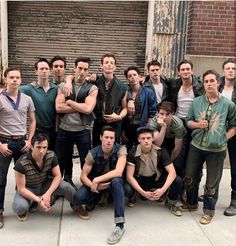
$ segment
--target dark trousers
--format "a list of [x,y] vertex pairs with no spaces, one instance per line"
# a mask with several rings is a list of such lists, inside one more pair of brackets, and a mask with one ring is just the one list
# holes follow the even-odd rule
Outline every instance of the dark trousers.
[[231,195],[231,199],[236,200],[236,135],[228,141],[228,150],[230,162],[231,172],[231,190],[232,188]]

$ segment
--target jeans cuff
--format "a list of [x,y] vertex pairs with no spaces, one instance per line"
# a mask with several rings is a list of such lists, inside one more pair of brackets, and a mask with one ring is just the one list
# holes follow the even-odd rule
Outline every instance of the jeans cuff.
[[175,205],[176,204],[178,200],[174,200],[170,199],[167,195],[167,202],[172,205]]
[[203,209],[204,214],[206,214],[210,216],[214,216],[215,212],[215,210]]
[[125,218],[123,217],[115,217],[114,222],[115,220],[115,224],[120,223],[125,223]]

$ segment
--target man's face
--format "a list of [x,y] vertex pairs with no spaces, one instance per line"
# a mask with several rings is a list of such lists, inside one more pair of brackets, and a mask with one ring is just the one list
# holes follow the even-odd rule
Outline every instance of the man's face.
[[44,79],[44,80],[49,78],[50,74],[50,70],[49,65],[45,62],[39,62],[38,64],[38,68],[36,72],[36,74],[40,79]]
[[143,150],[147,150],[151,149],[153,140],[154,140],[153,137],[152,133],[146,132],[148,133],[141,133],[138,138],[138,142],[140,143],[142,151]]
[[164,122],[165,123],[169,126],[171,124],[172,118],[172,114],[169,112],[163,109],[160,109],[158,114],[158,118],[162,119]]
[[56,77],[63,77],[65,73],[65,65],[63,61],[61,60],[57,60],[53,62],[52,67],[52,74]]
[[87,62],[83,62],[81,61],[77,63],[77,67],[74,68],[75,76],[75,78],[79,81],[84,81],[82,80],[86,79],[87,76],[89,71],[89,64]]
[[104,131],[103,135],[100,136],[100,139],[102,144],[102,148],[106,150],[111,150],[113,147],[115,140],[115,132],[109,131]]
[[136,70],[129,70],[127,74],[127,79],[130,85],[132,85],[139,84],[140,80],[140,77]]
[[103,73],[109,74],[113,74],[116,68],[115,61],[113,57],[105,57],[103,60],[103,64],[101,64],[101,68]]
[[224,67],[224,75],[226,79],[231,81],[234,80],[235,80],[236,76],[236,63],[228,62],[230,63],[225,64]]
[[186,79],[190,79],[192,77],[193,73],[193,71],[190,64],[186,63],[185,63],[181,65],[179,70],[178,73],[180,77],[180,78],[185,80]]
[[11,71],[8,73],[6,79],[5,77],[5,82],[7,86],[8,89],[11,89],[9,88],[14,89],[19,88],[19,87],[21,83],[21,75],[20,71],[14,70],[12,71]]
[[213,74],[209,74],[205,76],[203,80],[204,80],[204,87],[205,91],[209,93],[216,92],[218,91],[219,82],[216,80],[216,76]]
[[151,79],[152,80],[156,81],[157,80],[160,78],[161,70],[159,66],[157,65],[151,65],[149,68],[149,75]]
[[32,152],[32,154],[33,158],[37,160],[42,160],[46,154],[48,147],[48,142],[49,141],[45,140],[41,142],[37,142],[37,140],[31,148]]

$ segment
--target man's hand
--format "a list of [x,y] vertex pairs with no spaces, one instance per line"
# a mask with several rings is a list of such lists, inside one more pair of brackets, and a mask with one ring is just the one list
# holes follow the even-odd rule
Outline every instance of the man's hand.
[[98,191],[107,189],[110,185],[110,182],[105,182],[107,183],[99,183],[97,187],[97,189]]
[[41,199],[46,207],[49,209],[50,209],[50,205],[51,197],[49,194],[46,193],[42,195],[41,198]]
[[142,196],[151,201],[153,201],[154,200],[153,196],[153,192],[149,191],[144,191],[142,194]]
[[25,153],[29,151],[31,147],[31,142],[29,140],[25,140],[25,145],[21,150],[22,153]]
[[70,95],[71,93],[72,95],[72,81],[74,78],[74,76],[73,75],[69,75],[66,77],[66,81],[65,86],[64,86],[62,91],[63,93],[66,97]]
[[157,123],[162,127],[166,127],[167,126],[163,119],[159,117],[157,119]]
[[135,108],[134,101],[133,100],[129,100],[127,104],[127,107],[128,115],[133,116],[135,113]]
[[103,116],[104,120],[108,123],[114,122],[121,121],[121,119],[120,115],[117,115],[117,114],[113,112],[113,113],[109,115],[105,115]]
[[208,121],[206,120],[201,119],[203,120],[198,121],[198,128],[203,129],[207,128],[208,126]]
[[160,188],[156,189],[153,193],[152,191],[153,200],[159,200],[165,192],[162,188]]
[[5,157],[10,156],[12,153],[12,151],[8,149],[8,144],[6,143],[0,143],[0,150],[1,154]]
[[92,182],[91,187],[90,187],[92,192],[94,192],[99,193],[98,188],[98,182],[96,182],[95,178]]

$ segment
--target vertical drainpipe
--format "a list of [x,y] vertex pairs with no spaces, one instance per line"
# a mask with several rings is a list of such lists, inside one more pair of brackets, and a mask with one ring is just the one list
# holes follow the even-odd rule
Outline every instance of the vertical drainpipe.
[[2,66],[3,72],[8,66],[8,19],[7,0],[1,0],[1,42],[2,60]]
[[153,34],[154,16],[154,12],[155,0],[149,0],[148,3],[148,10],[147,25],[146,40],[146,44],[145,61],[145,69],[143,70],[146,70],[146,66],[147,62],[151,60],[152,58],[152,52]]

